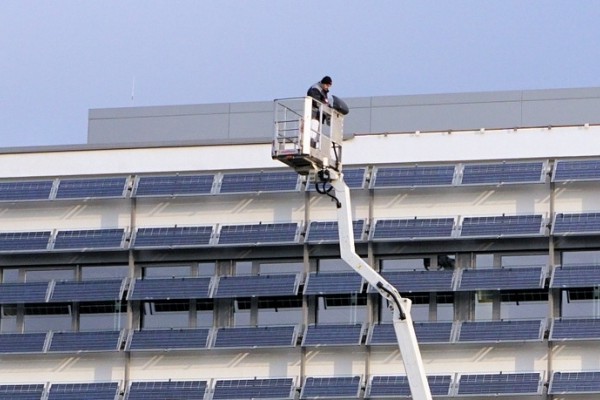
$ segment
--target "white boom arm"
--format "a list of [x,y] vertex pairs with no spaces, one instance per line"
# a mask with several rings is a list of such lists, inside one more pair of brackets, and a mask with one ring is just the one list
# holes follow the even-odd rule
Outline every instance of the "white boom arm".
[[[411,301],[400,296],[399,292],[376,271],[358,256],[355,251],[349,190],[343,179],[341,156],[341,146],[343,139],[343,114],[337,110],[308,97],[303,98],[275,100],[275,134],[272,150],[272,157],[295,169],[301,176],[313,171],[317,172],[316,179],[321,183],[331,184],[335,192],[337,201],[339,236],[341,258],[358,273],[388,301],[393,311],[393,325],[408,379],[413,400],[428,400],[432,399],[410,313]],[[318,108],[316,120],[314,114],[314,106]],[[323,195],[327,192],[316,190]]]
[[408,380],[413,400],[431,400],[432,398],[425,372],[411,316],[410,317],[411,300],[402,298],[397,290],[376,271],[358,256],[355,251],[354,238],[349,189],[343,180],[343,174],[330,171],[331,177],[331,184],[335,190],[338,206],[338,220],[339,238],[341,258],[357,272],[387,300],[393,310],[393,324]]

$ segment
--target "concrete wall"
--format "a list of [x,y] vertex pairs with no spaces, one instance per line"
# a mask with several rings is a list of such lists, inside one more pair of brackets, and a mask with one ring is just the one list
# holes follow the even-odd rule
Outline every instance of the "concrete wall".
[[[576,125],[588,123],[600,125],[600,88],[566,89],[493,92],[350,98],[346,100],[351,110],[345,121],[345,134],[396,132],[466,130],[526,127]],[[88,144],[139,144],[185,142],[196,143],[271,142],[273,128],[273,101],[258,102],[101,109],[89,110]]]

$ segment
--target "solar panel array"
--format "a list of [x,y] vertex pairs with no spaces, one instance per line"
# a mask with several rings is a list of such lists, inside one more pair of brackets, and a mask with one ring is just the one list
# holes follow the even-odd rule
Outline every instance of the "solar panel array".
[[455,165],[431,166],[417,166],[407,167],[378,167],[374,169],[374,176],[371,186],[373,188],[394,188],[435,186],[448,186],[452,185],[454,177],[455,169]]
[[550,333],[550,339],[558,341],[561,340],[596,340],[600,339],[600,319],[594,318],[571,318],[567,319],[554,319]]
[[298,286],[298,276],[295,274],[289,274],[285,275],[263,275],[241,276],[221,276],[218,280],[216,291],[213,296],[215,298],[232,298],[249,297],[272,296],[292,296],[297,294]]
[[376,241],[393,240],[409,240],[418,238],[420,239],[447,238],[451,238],[454,225],[454,218],[413,218],[409,219],[380,219],[376,221],[372,234],[372,240]]
[[[373,376],[367,388],[367,398],[380,398],[411,397],[411,392],[407,376]],[[428,375],[427,379],[432,396],[449,396],[450,386],[452,382],[452,376],[448,375]]]
[[[335,243],[339,242],[338,221],[311,221],[307,230],[305,242],[313,244],[330,243]],[[353,235],[355,241],[360,241],[363,239],[363,235],[365,224],[365,220],[353,221]]]
[[600,233],[600,213],[592,212],[588,213],[571,213],[573,214],[556,213],[552,227],[552,233],[556,235]]
[[34,181],[0,182],[0,201],[15,201],[38,200],[48,200],[50,196],[53,185],[53,180],[37,180]]
[[178,175],[158,176],[140,176],[134,191],[134,196],[138,197],[155,196],[171,196],[194,195],[210,194],[213,186],[214,175]]
[[543,220],[542,215],[512,215],[510,216],[502,215],[500,216],[478,217],[465,217],[463,220],[461,234],[462,237],[481,237],[490,236],[494,237],[507,236],[524,236],[541,235],[541,225]]
[[[418,342],[423,344],[444,343],[450,343],[452,338],[453,322],[413,322],[414,327]],[[393,324],[389,323],[373,324],[369,337],[367,341],[369,345],[397,345],[398,343]]]
[[207,387],[207,381],[142,381],[134,382],[129,385],[125,399],[128,400],[162,400],[167,399],[190,400],[203,400]]
[[220,193],[240,193],[263,192],[272,192],[297,191],[299,187],[299,175],[294,171],[284,172],[271,172],[249,173],[227,173],[223,175],[220,188]]
[[458,395],[505,395],[528,394],[538,394],[540,391],[540,385],[541,377],[539,373],[503,373],[499,374],[464,374],[460,376],[458,387]]
[[44,389],[44,384],[9,384],[7,385],[0,385],[0,400],[41,400]]
[[229,400],[252,399],[293,399],[293,378],[274,378],[272,379],[258,379],[226,380],[216,380],[212,400]]
[[362,293],[363,284],[363,280],[361,276],[354,272],[342,273],[344,272],[336,272],[334,273],[310,273],[307,278],[304,290],[304,295],[320,295],[335,294],[358,293]]
[[211,278],[154,278],[152,279],[137,279],[130,284],[128,296],[128,300],[138,300],[142,301],[159,300],[186,299],[204,299],[209,298],[209,293]]
[[590,160],[557,160],[555,163],[555,169],[553,177],[553,181],[558,182],[579,181],[600,180],[600,159],[592,159]]
[[132,351],[145,350],[180,350],[203,349],[207,347],[209,329],[165,329],[163,330],[138,330],[132,331],[127,349]]
[[360,389],[361,379],[359,376],[351,376],[349,377],[308,377],[306,378],[301,391],[300,399],[344,398],[345,399],[358,398]]
[[600,284],[600,265],[569,265],[567,266],[562,266],[554,268],[550,286],[552,288],[578,288],[593,287]]
[[53,249],[58,250],[72,250],[77,249],[81,250],[90,249],[118,249],[123,248],[124,233],[124,229],[94,229],[90,230],[71,230],[59,231],[56,236]]
[[47,352],[69,352],[92,351],[119,351],[121,343],[121,331],[91,331],[87,332],[54,332]]
[[556,395],[561,394],[571,394],[600,393],[600,371],[582,371],[580,372],[555,372],[553,373],[549,388],[548,393]]
[[79,400],[83,399],[90,400],[115,400],[118,393],[119,387],[117,382],[98,382],[96,383],[84,383],[62,384],[52,384],[50,387],[47,400]]
[[544,162],[504,162],[501,163],[465,164],[462,175],[462,179],[461,183],[464,185],[487,184],[528,183],[544,183]]
[[323,324],[319,325],[309,325],[306,329],[303,339],[302,346],[328,346],[351,345],[358,345],[361,343],[363,334],[363,326],[359,324],[346,325],[332,324],[333,325]]
[[221,245],[238,245],[242,244],[247,245],[272,244],[288,244],[297,242],[298,223],[267,223],[265,224],[237,225],[223,225],[220,230],[218,242]]
[[42,353],[46,339],[46,333],[18,333],[14,334],[0,334],[0,354],[19,353]]
[[137,229],[133,243],[133,247],[137,249],[148,248],[170,248],[185,247],[209,245],[213,231],[213,226],[186,226],[184,227],[171,227],[139,228]]
[[125,196],[126,185],[127,181],[127,177],[118,177],[114,178],[100,178],[78,179],[60,179],[56,194],[56,199],[75,199],[98,198],[120,198]]
[[470,269],[463,269],[461,275],[459,285],[457,290],[461,291],[472,290],[509,290],[530,289],[543,288],[545,275],[542,267],[519,267],[517,268]]
[[51,235],[51,231],[40,231],[36,232],[8,232],[0,233],[0,252],[7,252],[40,251],[46,250],[48,247]]
[[55,283],[49,302],[84,302],[107,301],[120,301],[123,295],[123,279],[117,280],[101,280],[79,281],[59,281]]
[[296,335],[296,326],[267,326],[265,327],[246,327],[224,328],[219,328],[216,333],[216,337],[213,348],[233,348],[276,347],[290,347],[295,345]]
[[500,321],[465,321],[460,324],[460,330],[458,340],[460,342],[496,342],[519,341],[542,341],[542,320],[502,320]]
[[46,297],[48,290],[48,282],[28,282],[26,283],[4,283],[0,284],[0,304],[19,304],[38,303],[42,303],[46,301]]

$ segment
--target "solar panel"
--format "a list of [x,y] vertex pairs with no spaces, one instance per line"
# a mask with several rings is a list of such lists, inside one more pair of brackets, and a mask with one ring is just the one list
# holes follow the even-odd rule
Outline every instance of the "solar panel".
[[150,301],[155,300],[190,299],[204,299],[209,298],[209,293],[211,278],[193,278],[146,279],[137,279],[131,284],[129,289],[128,300]]
[[545,275],[542,267],[520,267],[516,268],[473,269],[463,269],[457,290],[461,291],[470,290],[508,290],[531,289],[538,289],[544,287]]
[[188,227],[171,227],[149,228],[138,228],[133,242],[133,247],[137,249],[144,248],[163,248],[192,247],[209,245],[212,236],[213,226],[190,226]]
[[[407,376],[373,376],[367,389],[367,398],[384,398],[411,397],[411,392]],[[429,375],[427,378],[432,396],[448,396],[452,379],[451,375]]]
[[214,178],[214,174],[204,175],[178,175],[148,176],[140,176],[136,185],[134,193],[135,197],[193,195],[210,194],[212,190]]
[[254,378],[254,379],[217,380],[215,384],[212,400],[229,400],[252,399],[293,399],[294,393],[293,378],[263,379]]
[[500,320],[498,321],[465,321],[460,324],[460,330],[458,340],[460,342],[495,342],[518,341],[542,341],[542,320]]
[[548,393],[556,395],[561,394],[596,393],[600,393],[600,371],[591,371],[585,372],[554,372],[550,383]]
[[542,222],[543,220],[542,215],[517,215],[507,216],[504,215],[500,216],[478,217],[465,217],[462,223],[461,237],[481,237],[520,236],[524,236],[541,235]]
[[[450,270],[434,271],[383,271],[381,275],[401,293],[436,292],[443,292],[452,291],[453,278],[454,272]],[[370,285],[369,292],[377,292]]]
[[190,400],[203,400],[207,387],[207,381],[172,381],[156,381],[132,382],[129,387],[127,396],[125,398],[128,400],[162,400],[167,399]]
[[40,400],[42,397],[44,386],[43,384],[10,384],[8,385],[0,385],[0,400]]
[[544,162],[537,162],[490,163],[476,164],[465,164],[463,169],[462,180],[462,185],[495,184],[493,185],[518,183],[543,183],[545,179],[544,172]]
[[[366,179],[365,175],[366,171],[366,168],[344,168],[343,173],[343,178],[345,182],[349,189],[362,189],[365,187]],[[312,191],[316,191],[315,186],[315,175],[311,174],[308,181],[306,185],[307,190]]]
[[249,297],[272,296],[292,296],[297,294],[299,284],[297,274],[289,274],[287,275],[267,275],[245,276],[223,276],[219,278],[216,290],[213,296],[215,298],[232,298]]
[[207,343],[209,331],[208,329],[165,329],[163,330],[148,330],[132,331],[130,341],[127,349],[131,351],[146,350],[180,350],[203,349],[207,347]]
[[0,284],[0,304],[17,304],[40,303],[44,303],[46,300],[46,296],[48,289],[48,282],[32,282],[30,283],[6,283]]
[[572,214],[556,213],[552,228],[552,233],[555,235],[582,234],[600,233],[600,213],[578,213]]
[[46,333],[26,333],[6,334],[0,334],[0,354],[17,353],[43,353],[46,337]]
[[600,180],[600,159],[593,159],[589,160],[556,160],[553,178],[553,182],[583,181]]
[[87,332],[54,332],[47,352],[70,352],[93,351],[118,351],[121,346],[121,331],[91,331]]
[[364,285],[362,277],[358,274],[354,272],[348,272],[346,273],[340,272],[334,273],[311,273],[308,275],[304,290],[304,295],[344,294],[355,293],[361,293]]
[[451,186],[453,182],[455,170],[455,165],[445,165],[441,166],[421,166],[399,167],[376,167],[374,170],[374,177],[371,184],[371,188],[399,188],[406,187]]
[[[453,322],[413,322],[416,336],[419,343],[450,343],[452,335]],[[393,324],[389,323],[385,324],[373,324],[371,330],[367,339],[367,343],[371,345],[398,345],[398,343]]]
[[37,232],[6,232],[0,233],[0,252],[36,251],[42,251],[47,250],[49,241],[51,236],[51,231],[39,231]]
[[539,373],[502,373],[498,374],[464,374],[459,377],[458,392],[459,395],[504,395],[529,394],[538,394],[540,391],[540,385],[541,377]]
[[118,177],[116,178],[101,178],[79,179],[61,179],[56,193],[56,199],[74,199],[97,198],[121,198],[125,196],[126,185],[127,181],[127,177]]
[[329,346],[352,345],[360,345],[364,331],[364,327],[360,324],[345,325],[335,324],[322,324],[320,325],[309,325],[306,329],[303,339],[302,344],[303,347],[315,346]]
[[268,326],[266,327],[247,327],[219,328],[216,333],[216,338],[214,344],[214,348],[256,348],[279,347],[290,347],[295,345],[296,337],[296,326]]
[[274,192],[297,191],[299,188],[299,176],[296,172],[290,171],[284,172],[231,173],[224,174],[221,182],[220,193],[239,193],[262,192]]
[[297,243],[298,223],[274,223],[272,224],[233,225],[223,225],[220,230],[218,243],[221,245],[243,245],[278,244],[286,244]]
[[454,218],[412,218],[410,219],[381,219],[376,221],[372,235],[372,240],[376,241],[395,240],[412,240],[417,238],[421,239],[450,238],[454,227]]
[[79,400],[83,399],[90,400],[114,400],[118,393],[119,388],[117,382],[98,382],[96,383],[84,383],[62,384],[52,384],[50,387],[47,400]]
[[353,398],[358,398],[361,384],[361,378],[358,376],[351,376],[349,377],[307,377],[301,391],[300,399],[342,398],[346,399]]
[[56,236],[53,248],[55,250],[69,250],[108,249],[118,249],[123,248],[124,229],[96,229],[94,230],[73,230],[59,231]]
[[[335,243],[339,242],[338,221],[311,221],[307,231],[305,242],[313,244],[330,243]],[[365,220],[358,220],[353,222],[354,241],[362,241],[365,223]]]
[[571,318],[569,319],[554,319],[550,333],[550,340],[595,340],[600,339],[600,319],[594,318]]
[[40,181],[30,181],[8,182],[0,182],[0,201],[15,201],[38,200],[48,200],[53,186],[53,180],[42,180]]
[[554,268],[553,274],[550,285],[551,288],[577,288],[592,287],[600,285],[600,265],[568,265]]
[[123,291],[123,279],[117,280],[102,280],[80,281],[59,281],[55,283],[49,302],[83,302],[106,301],[118,301],[122,299]]

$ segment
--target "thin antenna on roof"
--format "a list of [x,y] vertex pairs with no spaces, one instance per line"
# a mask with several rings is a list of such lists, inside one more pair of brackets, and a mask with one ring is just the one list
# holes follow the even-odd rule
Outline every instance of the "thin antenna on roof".
[[133,76],[132,81],[131,98],[132,103],[134,101],[135,87],[135,76]]

